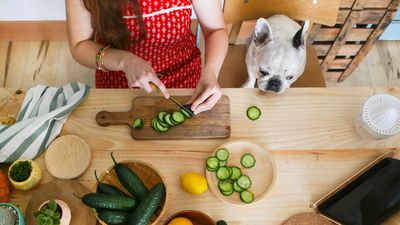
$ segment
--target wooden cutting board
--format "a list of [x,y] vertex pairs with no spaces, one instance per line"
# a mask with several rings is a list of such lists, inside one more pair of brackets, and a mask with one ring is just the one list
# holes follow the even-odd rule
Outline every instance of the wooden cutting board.
[[71,212],[71,221],[70,225],[96,225],[96,220],[93,210],[85,206],[74,194],[78,196],[82,196],[90,192],[88,188],[81,184],[80,182],[72,180],[60,180],[56,179],[40,186],[33,194],[31,199],[28,204],[25,216],[27,225],[35,225],[37,224],[34,218],[33,213],[38,210],[38,209],[42,203],[48,200],[54,199],[58,199],[63,201],[67,203],[70,208]]
[[[228,96],[222,96],[218,103],[209,111],[201,113],[193,118],[192,119],[188,119],[182,124],[170,129],[164,133],[160,133],[153,130],[150,125],[152,119],[157,116],[158,112],[164,111],[167,112],[179,111],[180,109],[171,101],[162,97],[144,96],[142,97],[134,98],[132,109],[127,112],[110,112],[104,111],[97,113],[96,120],[100,126],[117,125],[126,125],[131,126],[132,122],[137,118],[140,118],[144,120],[144,125],[142,129],[131,129],[131,134],[134,139],[141,140],[161,140],[184,139],[198,139],[221,138],[229,138],[231,129],[230,126],[230,104]],[[183,104],[190,99],[190,96],[176,96],[175,99]]]

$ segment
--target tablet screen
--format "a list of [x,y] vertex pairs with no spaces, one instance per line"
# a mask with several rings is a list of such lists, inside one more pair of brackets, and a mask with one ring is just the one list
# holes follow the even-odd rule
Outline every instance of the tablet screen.
[[318,210],[324,215],[336,221],[346,225],[376,225],[380,224],[400,209],[400,161],[392,158],[385,158],[328,199],[318,206]]

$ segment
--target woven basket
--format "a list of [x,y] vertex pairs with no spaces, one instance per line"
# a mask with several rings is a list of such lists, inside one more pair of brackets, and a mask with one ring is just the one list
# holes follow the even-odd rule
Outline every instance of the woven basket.
[[[161,176],[159,172],[153,167],[149,164],[145,162],[134,160],[134,161],[130,160],[128,161],[124,161],[118,162],[127,166],[137,174],[144,184],[149,190],[156,184],[162,182],[166,188],[165,195],[160,204],[154,215],[148,224],[149,225],[155,225],[161,218],[165,212],[168,198],[168,191],[165,178]],[[101,174],[99,178],[100,182],[116,186],[117,187],[126,193],[130,195],[129,193],[123,186],[119,181],[115,171],[114,165]],[[95,215],[99,222],[103,225],[108,225],[99,219],[95,210]],[[93,192],[96,192],[97,186],[97,182],[93,189]]]

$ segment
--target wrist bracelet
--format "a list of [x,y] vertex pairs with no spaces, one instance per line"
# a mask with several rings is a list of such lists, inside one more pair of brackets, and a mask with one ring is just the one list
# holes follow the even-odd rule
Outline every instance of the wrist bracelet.
[[107,47],[103,47],[99,49],[96,55],[96,61],[97,69],[102,71],[105,72],[111,72],[105,68],[104,63],[104,57],[106,53],[106,50],[110,48],[110,46],[105,46]]

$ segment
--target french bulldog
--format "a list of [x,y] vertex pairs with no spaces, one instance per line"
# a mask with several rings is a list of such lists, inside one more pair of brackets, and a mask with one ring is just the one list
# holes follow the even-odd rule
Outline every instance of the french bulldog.
[[247,45],[246,62],[248,73],[248,80],[241,86],[245,88],[253,88],[257,87],[264,92],[271,92],[280,94],[286,91],[291,85],[295,81],[303,74],[306,62],[306,33],[310,24],[307,20],[302,27],[295,21],[284,15],[275,15],[267,19],[261,18],[257,20],[256,26],[254,31],[247,40],[246,47]]

